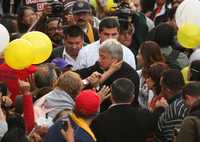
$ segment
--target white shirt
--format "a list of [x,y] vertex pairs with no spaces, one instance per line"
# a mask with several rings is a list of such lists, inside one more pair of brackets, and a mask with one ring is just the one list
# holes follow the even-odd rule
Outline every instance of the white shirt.
[[[96,60],[97,62],[99,58],[99,50],[100,46],[100,42],[99,40],[86,46],[82,48],[79,52],[79,54],[77,58],[77,65],[79,65],[75,67],[78,69],[87,68],[95,64]],[[133,68],[136,69],[135,60],[135,56],[130,49],[126,47],[123,45],[122,44],[123,52],[123,60],[127,63]]]
[[77,62],[77,58],[75,59],[70,56],[66,51],[65,48],[63,51],[63,55],[62,56],[65,61],[69,64],[72,65],[72,70],[76,70]]

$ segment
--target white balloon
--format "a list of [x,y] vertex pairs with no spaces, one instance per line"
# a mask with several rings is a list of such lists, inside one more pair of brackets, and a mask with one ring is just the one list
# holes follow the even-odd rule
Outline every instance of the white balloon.
[[8,31],[1,23],[0,26],[0,53],[3,52],[3,51],[7,46],[9,42],[10,38]]
[[191,23],[196,24],[200,26],[200,1],[198,0],[184,0],[178,7],[175,15],[175,19],[178,27],[180,27],[182,24],[187,23]]
[[200,60],[200,48],[199,48],[195,50],[194,50],[189,59],[189,63],[191,64],[192,62],[196,60]]

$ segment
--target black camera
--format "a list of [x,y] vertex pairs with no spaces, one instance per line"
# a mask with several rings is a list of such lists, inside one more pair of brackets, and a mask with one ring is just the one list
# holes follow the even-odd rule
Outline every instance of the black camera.
[[122,3],[118,3],[118,5],[115,11],[114,15],[118,17],[120,23],[121,22],[132,22],[133,17],[134,13],[134,11],[130,8],[129,4],[125,2],[120,2]]
[[52,12],[51,16],[54,17],[59,17],[63,16],[64,11],[64,7],[63,3],[59,1],[52,0],[47,2],[49,3],[49,4],[52,8]]

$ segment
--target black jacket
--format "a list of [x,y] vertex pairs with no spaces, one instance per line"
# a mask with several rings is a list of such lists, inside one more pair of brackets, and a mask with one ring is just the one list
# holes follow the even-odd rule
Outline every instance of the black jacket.
[[91,127],[91,128],[94,133],[96,137],[98,142],[144,142],[145,139],[148,134],[153,131],[154,128],[156,124],[155,118],[154,120],[154,115],[146,110],[144,110],[131,106],[133,105],[127,104],[122,104],[124,105],[119,105],[113,106],[106,111],[102,113],[92,122]]
[[52,52],[50,58],[49,56],[48,62],[50,62],[55,58],[59,57],[62,58],[64,47],[65,46],[61,46],[61,47],[54,48]]

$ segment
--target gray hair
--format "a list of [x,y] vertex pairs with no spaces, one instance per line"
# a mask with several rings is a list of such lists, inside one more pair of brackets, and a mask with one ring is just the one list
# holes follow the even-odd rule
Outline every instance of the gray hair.
[[108,52],[112,57],[112,58],[116,58],[120,60],[124,59],[123,58],[123,53],[122,44],[120,43],[115,39],[108,39],[104,41],[100,46],[100,50],[102,49],[106,49]]
[[58,77],[57,76],[54,66],[55,65],[53,65],[49,63],[45,63],[47,64],[42,64],[38,66],[38,69],[36,73],[34,74],[36,87],[39,88],[48,87],[52,87],[54,81],[56,81]]

